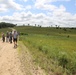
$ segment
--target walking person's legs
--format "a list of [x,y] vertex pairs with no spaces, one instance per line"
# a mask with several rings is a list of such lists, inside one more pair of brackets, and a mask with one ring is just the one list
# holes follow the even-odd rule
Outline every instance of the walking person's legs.
[[5,37],[3,37],[3,42],[5,42]]
[[9,42],[9,36],[7,39],[7,42]]
[[11,36],[10,40],[11,38],[10,43],[12,43],[12,37]]
[[6,42],[8,42],[8,38],[6,36]]
[[13,37],[14,47],[15,49],[15,39]]
[[13,39],[14,43],[14,48],[17,48],[17,38],[15,38]]
[[9,38],[7,36],[6,38],[6,42],[9,42]]

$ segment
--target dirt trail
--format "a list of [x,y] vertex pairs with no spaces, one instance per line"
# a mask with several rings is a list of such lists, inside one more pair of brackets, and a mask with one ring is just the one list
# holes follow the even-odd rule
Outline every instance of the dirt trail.
[[34,62],[30,62],[34,60],[31,59],[31,56],[24,46],[22,44],[21,48],[22,46],[24,50],[25,48],[26,52],[26,55],[24,59],[22,55],[20,57],[17,49],[19,48],[15,49],[13,47],[13,42],[12,44],[8,43],[5,42],[4,44],[0,38],[0,75],[45,75],[44,71],[42,71],[40,67],[34,67],[36,66],[32,63]]
[[[8,43],[4,42],[6,43],[3,43],[0,38],[0,75],[23,75],[23,73],[20,68],[21,64],[17,53],[18,53],[16,49],[13,48],[13,44]],[[25,73],[25,75],[26,75],[26,74]]]

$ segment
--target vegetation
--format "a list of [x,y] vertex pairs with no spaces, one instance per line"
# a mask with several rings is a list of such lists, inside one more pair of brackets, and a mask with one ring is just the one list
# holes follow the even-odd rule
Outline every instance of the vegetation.
[[58,28],[58,29],[54,27],[42,27],[28,26],[17,26],[19,27],[15,27],[20,33],[25,35],[26,34],[37,34],[50,35],[64,35],[75,34],[76,32],[76,28]]
[[1,22],[0,24],[0,28],[12,27],[16,26],[16,25],[9,23]]
[[34,58],[33,62],[34,61],[37,65],[38,64],[44,69],[45,69],[48,74],[51,75],[51,73],[52,71],[54,75],[75,75],[76,73],[76,46],[75,48],[76,42],[76,28],[58,28],[38,27],[25,26],[23,27],[15,27],[20,33],[21,34],[20,38],[21,42],[22,40],[24,44],[28,47]]
[[3,31],[5,34],[7,31],[11,31],[11,29],[9,28],[1,28],[0,31],[0,38]]
[[0,36],[1,38],[1,34],[2,32],[7,33],[5,32],[10,31],[12,30],[8,27],[12,27],[16,26],[16,25],[9,23],[1,22],[0,25]]
[[[18,32],[20,32],[20,39],[24,44],[25,45],[29,48],[29,50],[32,54],[34,58],[33,62],[34,62],[42,67],[42,69],[45,69],[46,70],[47,74],[51,75],[51,71],[54,75],[75,75],[76,73],[76,45],[75,47],[76,43],[76,28],[61,28],[57,27],[59,28],[55,27],[57,28],[49,27],[36,27],[32,26],[34,27],[30,26],[18,26],[20,27],[15,27],[13,28],[17,29]],[[7,29],[9,31],[12,29],[6,28],[1,28],[0,31],[0,36],[2,31],[3,32],[6,33]]]

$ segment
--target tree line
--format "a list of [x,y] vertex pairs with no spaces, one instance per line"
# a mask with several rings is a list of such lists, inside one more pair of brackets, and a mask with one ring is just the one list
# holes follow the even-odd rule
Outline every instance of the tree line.
[[12,27],[17,26],[15,24],[9,23],[1,22],[0,24],[0,28]]

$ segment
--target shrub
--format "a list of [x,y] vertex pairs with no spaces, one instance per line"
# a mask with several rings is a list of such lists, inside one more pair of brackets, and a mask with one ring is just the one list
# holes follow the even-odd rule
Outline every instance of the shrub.
[[40,46],[42,45],[38,46],[38,48],[41,52],[42,50],[42,46]]
[[64,68],[66,68],[68,63],[69,63],[69,59],[67,53],[63,52],[61,54],[60,52],[59,59],[59,65],[60,65]]
[[44,53],[47,54],[48,53],[48,49],[47,46],[40,46],[42,45],[38,46],[38,49]]
[[29,35],[26,33],[20,33],[20,35]]
[[74,61],[70,64],[70,65],[68,69],[69,69],[72,74],[76,74],[76,60]]

